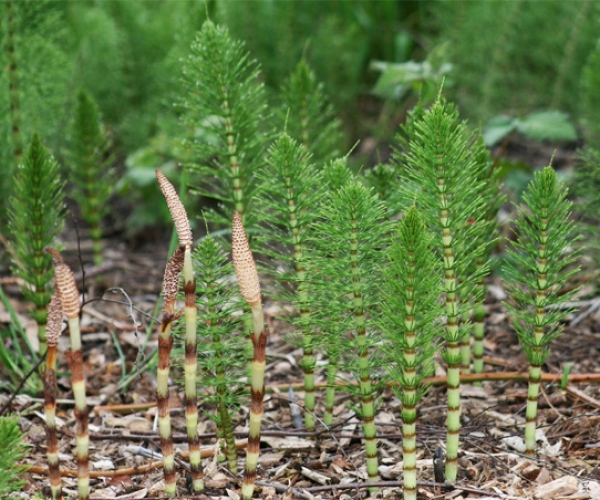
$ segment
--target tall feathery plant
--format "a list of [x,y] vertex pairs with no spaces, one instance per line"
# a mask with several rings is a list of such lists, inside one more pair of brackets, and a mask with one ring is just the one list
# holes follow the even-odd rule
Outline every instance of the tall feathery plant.
[[[355,179],[350,179],[323,202],[319,215],[319,221],[315,224],[311,242],[317,251],[312,265],[319,271],[316,281],[323,288],[331,287],[340,294],[336,300],[330,302],[327,294],[319,298],[329,303],[319,303],[320,314],[334,318],[338,314],[349,317],[342,323],[351,327],[349,338],[345,334],[348,330],[343,330],[337,339],[330,338],[326,341],[335,343],[340,353],[340,364],[345,363],[344,367],[354,372],[359,386],[360,413],[365,444],[368,480],[372,482],[379,479],[376,433],[374,421],[375,411],[374,401],[376,390],[373,386],[372,374],[377,365],[373,345],[379,339],[371,313],[376,301],[375,284],[378,278],[378,266],[383,256],[381,251],[388,228],[383,221],[384,212],[378,196]],[[344,304],[346,311],[339,311],[335,305]],[[330,312],[328,308],[331,303],[336,309]],[[348,302],[348,295],[353,299]]]
[[465,125],[460,122],[456,109],[439,97],[430,109],[420,111],[410,119],[406,128],[408,138],[407,149],[398,159],[404,179],[403,188],[406,202],[415,202],[428,226],[436,235],[434,242],[443,265],[446,323],[443,335],[446,346],[443,356],[447,366],[447,435],[445,476],[447,481],[454,482],[457,476],[457,463],[460,423],[460,378],[461,356],[460,345],[462,337],[469,334],[468,316],[469,308],[467,301],[473,289],[474,276],[465,276],[464,269],[481,254],[482,249],[474,247],[474,235],[478,232],[486,214],[486,210],[479,192],[476,164],[470,153],[469,135]]
[[201,408],[211,403],[216,404],[216,419],[218,430],[218,434],[225,442],[225,453],[229,470],[236,475],[238,470],[236,445],[231,416],[236,412],[247,398],[246,389],[241,383],[247,364],[246,345],[246,338],[243,332],[243,323],[238,313],[242,307],[237,288],[231,281],[234,271],[219,241],[208,235],[203,239],[194,252],[194,268],[197,280],[198,336],[203,346],[198,356],[199,374],[198,385],[206,389],[199,394]]
[[259,453],[260,449],[260,437],[261,425],[264,409],[266,354],[267,333],[265,325],[261,289],[256,264],[251,250],[241,216],[238,212],[234,210],[232,225],[232,259],[240,291],[244,299],[251,310],[253,329],[251,336],[253,347],[253,358],[251,364],[251,402],[247,452],[244,477],[242,487],[242,500],[248,500],[252,498],[256,480]]
[[[473,330],[473,373],[482,373],[484,366],[483,360],[485,331],[485,317],[486,313],[484,305],[487,288],[485,284],[485,278],[491,271],[490,255],[498,241],[499,227],[498,213],[502,205],[506,200],[506,196],[501,190],[501,172],[490,158],[489,152],[479,135],[473,151],[478,173],[477,178],[480,183],[480,195],[486,203],[485,207],[486,213],[478,231],[474,234],[475,240],[474,245],[482,249],[474,262],[475,267],[471,269],[475,275],[473,294],[473,310],[472,314]],[[471,358],[470,335],[464,335],[461,344],[462,360],[461,364],[464,372],[468,371]],[[467,219],[468,224],[474,221]],[[477,386],[482,384],[478,381]]]
[[80,89],[78,93],[74,113],[74,117],[71,125],[69,143],[69,156],[71,179],[74,185],[73,197],[78,203],[81,209],[83,218],[89,225],[93,248],[94,263],[98,265],[102,263],[102,236],[101,221],[108,211],[106,203],[114,189],[114,182],[111,166],[112,159],[108,153],[109,144],[107,135],[102,126],[98,107],[90,94],[85,89]]
[[81,332],[79,316],[81,310],[79,293],[72,271],[64,262],[59,252],[50,248],[45,249],[52,257],[54,265],[54,279],[57,292],[60,299],[62,311],[68,322],[71,346],[66,355],[71,374],[73,395],[75,402],[74,412],[76,421],[76,443],[77,477],[79,499],[84,500],[89,499],[89,437],[88,424],[89,418],[86,395]]
[[23,279],[26,285],[22,290],[25,297],[33,303],[34,307],[32,314],[38,325],[38,339],[41,353],[46,352],[46,334],[47,306],[51,298],[52,258],[43,250],[48,246],[53,245],[64,224],[64,210],[63,195],[64,183],[60,178],[58,165],[42,144],[39,136],[34,134],[21,168],[18,169],[14,182],[14,195],[10,198],[9,219],[9,228],[12,239],[14,273]]
[[386,355],[388,374],[400,387],[393,390],[402,402],[403,463],[404,500],[413,500],[417,499],[416,444],[416,406],[427,390],[421,381],[433,372],[433,358],[436,344],[434,339],[440,328],[439,318],[442,313],[438,298],[441,288],[440,263],[432,248],[432,237],[414,205],[404,215],[392,237],[392,243],[388,250],[389,261],[381,271],[382,279],[381,303],[383,311],[381,326],[386,342],[381,345]]
[[306,148],[284,132],[270,148],[266,167],[261,177],[263,188],[260,196],[261,206],[265,208],[265,214],[263,218],[269,229],[266,238],[269,255],[275,259],[276,282],[283,284],[280,296],[294,305],[300,317],[290,319],[301,329],[301,343],[303,351],[302,366],[304,372],[305,410],[305,426],[311,430],[315,425],[315,378],[314,371],[316,362],[313,350],[314,344],[314,325],[312,321],[310,281],[310,274],[307,268],[307,254],[311,252],[307,240],[311,225],[315,220],[318,204],[322,196],[321,177],[317,169],[311,162],[311,158]]
[[577,238],[574,233],[574,223],[570,219],[571,202],[566,199],[567,191],[563,183],[559,182],[556,172],[549,166],[535,173],[523,197],[524,203],[518,206],[516,228],[517,240],[508,251],[509,259],[505,267],[505,283],[511,302],[506,304],[518,336],[530,364],[525,433],[525,454],[535,456],[537,405],[542,367],[549,355],[549,344],[563,332],[561,322],[573,311],[569,308],[555,306],[569,302],[577,290],[565,288],[565,282],[579,270],[574,264],[579,254],[579,250],[574,250],[573,244]]
[[312,155],[314,162],[318,164],[333,159],[339,155],[342,140],[341,123],[336,117],[334,109],[325,96],[323,84],[319,82],[305,58],[302,58],[288,79],[283,83],[280,94],[282,105],[279,115],[280,122],[285,125],[286,132],[293,138],[305,147]]
[[[173,271],[169,274],[167,283],[167,269],[165,273],[165,287],[169,292],[169,296],[164,292],[165,306],[165,314],[167,320],[171,311],[167,311],[167,306],[173,309],[179,285],[179,274],[183,271],[183,287],[185,298],[184,316],[185,320],[185,360],[184,365],[185,381],[185,398],[186,404],[185,413],[189,452],[190,467],[194,492],[202,491],[204,487],[199,436],[197,428],[198,424],[198,416],[196,382],[197,366],[197,327],[196,288],[192,260],[192,251],[193,239],[190,225],[185,208],[173,186],[160,170],[156,170],[157,181],[164,196],[178,236],[179,246],[167,267],[173,263]],[[160,396],[162,405],[167,407],[161,409],[168,414],[168,381],[169,365],[161,374]],[[163,363],[169,357],[173,341],[170,324],[171,320],[168,327],[161,331],[159,338],[163,340]],[[165,483],[167,487],[167,476],[170,480],[168,494],[175,494],[176,482],[174,471],[167,471],[167,464],[165,460]],[[167,421],[165,421],[165,438],[167,447],[171,430],[166,428]],[[157,398],[159,394],[157,381]],[[165,326],[165,318],[162,325]]]
[[254,224],[250,217],[252,200],[257,190],[256,171],[262,162],[268,136],[261,130],[266,122],[266,99],[263,85],[258,81],[259,67],[250,57],[243,44],[231,38],[227,29],[206,20],[191,46],[189,58],[185,59],[183,73],[186,92],[183,102],[185,110],[184,121],[196,131],[195,148],[196,159],[189,167],[198,183],[191,185],[196,193],[219,201],[221,212],[207,212],[208,221],[228,226],[234,209],[240,214],[247,228]]
[[[327,385],[325,392],[325,405],[323,419],[324,425],[331,425],[333,421],[333,414],[339,366],[343,349],[339,340],[346,332],[351,330],[351,318],[345,313],[346,309],[344,285],[337,280],[329,280],[330,275],[325,270],[325,266],[333,262],[327,258],[327,249],[321,257],[317,252],[320,252],[318,244],[313,241],[313,246],[317,251],[310,256],[308,263],[314,270],[321,269],[320,273],[313,278],[315,291],[314,310],[314,320],[320,331],[316,344],[325,354],[327,359],[326,372]],[[323,177],[324,185],[330,194],[336,192],[352,180],[352,174],[348,167],[346,158],[339,158],[328,162],[323,170]],[[320,304],[327,304],[325,308],[320,307]]]

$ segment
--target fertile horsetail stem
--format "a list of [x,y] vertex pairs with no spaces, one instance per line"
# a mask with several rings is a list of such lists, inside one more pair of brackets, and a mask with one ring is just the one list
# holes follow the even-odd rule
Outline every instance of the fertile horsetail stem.
[[59,467],[58,442],[55,417],[56,413],[56,358],[57,346],[62,327],[62,306],[59,294],[55,291],[48,306],[47,327],[46,333],[47,345],[46,370],[43,377],[44,387],[44,405],[46,420],[47,452],[48,469],[52,500],[62,500],[62,495],[61,479]]
[[89,446],[88,423],[88,411],[86,402],[85,383],[83,371],[83,359],[79,316],[81,307],[79,298],[79,294],[72,271],[63,261],[59,252],[53,249],[46,249],[52,256],[54,263],[54,276],[56,289],[61,301],[63,314],[67,317],[70,332],[71,348],[66,354],[72,377],[72,385],[75,403],[75,408],[74,412],[77,424],[76,439],[78,474],[78,490],[80,500],[87,500],[89,496],[89,483],[88,454]]
[[159,186],[164,196],[178,235],[179,243],[182,246],[192,245],[193,242],[191,229],[185,208],[172,184],[168,180],[161,171],[157,169],[155,172]]
[[[180,245],[184,250],[183,257],[183,270],[185,302],[185,361],[184,365],[185,379],[185,402],[186,406],[185,415],[188,440],[190,468],[194,491],[198,492],[204,490],[203,475],[201,463],[200,443],[197,429],[198,423],[198,415],[196,389],[197,357],[197,345],[196,322],[197,318],[196,299],[196,285],[193,273],[192,258],[192,234],[185,208],[173,186],[160,171],[156,169],[156,177],[174,222]],[[178,281],[174,284],[178,287]]]
[[180,273],[183,267],[185,249],[178,246],[166,266],[163,284],[164,309],[162,322],[160,327],[157,375],[157,403],[159,430],[163,459],[163,465],[166,494],[173,497],[176,493],[176,476],[174,466],[174,451],[168,403],[168,381],[170,369],[170,356],[173,343],[172,322],[179,316],[175,314],[175,302],[177,297]]
[[247,236],[239,213],[234,210],[232,229],[232,258],[241,294],[251,309],[254,329],[251,338],[253,346],[253,357],[251,365],[251,403],[247,453],[245,471],[242,488],[242,500],[248,500],[252,498],[256,477],[260,443],[260,430],[263,413],[263,401],[265,389],[264,383],[266,360],[266,346],[267,336],[264,324],[264,315],[262,306],[260,285],[255,261],[249,246]]

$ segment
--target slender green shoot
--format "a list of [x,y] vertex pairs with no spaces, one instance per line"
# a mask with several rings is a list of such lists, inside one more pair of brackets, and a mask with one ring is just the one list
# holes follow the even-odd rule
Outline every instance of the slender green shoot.
[[21,168],[19,168],[14,184],[14,193],[10,200],[9,215],[9,226],[13,243],[12,247],[14,272],[25,281],[26,286],[22,289],[24,296],[34,304],[32,314],[38,325],[38,335],[40,354],[46,351],[46,330],[47,307],[51,297],[50,282],[52,278],[52,258],[44,252],[45,248],[54,244],[54,240],[63,228],[64,209],[63,198],[64,183],[59,176],[59,166],[43,146],[38,135],[34,134]]
[[101,223],[108,210],[107,202],[115,186],[111,165],[113,158],[108,154],[109,141],[100,121],[100,113],[97,105],[90,94],[81,88],[77,95],[73,121],[71,125],[69,145],[69,159],[71,170],[71,180],[74,185],[72,196],[79,204],[83,218],[89,224],[93,248],[94,264],[98,265],[102,263],[102,234]]
[[383,350],[387,356],[388,375],[401,387],[394,391],[402,402],[403,464],[404,500],[417,500],[416,441],[416,407],[426,390],[421,380],[433,372],[434,338],[442,324],[437,322],[442,312],[438,300],[441,283],[438,258],[431,250],[432,239],[414,205],[406,213],[399,225],[389,250],[389,262],[382,270],[382,299],[383,315],[381,326],[385,339]]
[[314,344],[314,326],[311,318],[312,314],[310,302],[310,276],[306,264],[310,250],[307,242],[310,226],[314,221],[317,213],[315,209],[322,196],[322,185],[321,176],[313,164],[306,148],[285,133],[280,136],[269,150],[268,165],[262,176],[263,186],[260,197],[266,210],[263,220],[268,224],[267,248],[262,250],[274,259],[276,282],[282,285],[278,294],[282,300],[290,301],[299,312],[299,317],[283,317],[284,321],[293,322],[301,328],[301,343],[303,351],[302,366],[304,372],[305,410],[305,424],[308,429],[313,429],[315,425],[315,379],[314,372],[316,361],[313,350]]
[[202,347],[198,357],[199,373],[198,385],[204,389],[199,395],[201,408],[211,403],[216,404],[217,412],[213,418],[217,420],[218,433],[225,441],[225,453],[229,470],[234,474],[238,472],[237,453],[231,417],[246,399],[241,382],[247,365],[246,346],[243,324],[238,313],[242,307],[236,285],[230,281],[234,271],[231,263],[227,261],[227,255],[218,241],[210,236],[205,236],[194,253],[194,268],[197,278],[198,334]]
[[509,250],[509,259],[505,268],[505,283],[511,302],[506,304],[519,339],[530,364],[525,433],[525,454],[535,456],[537,407],[542,368],[549,354],[549,344],[562,333],[561,321],[572,313],[572,309],[554,306],[571,301],[577,290],[565,288],[566,281],[580,270],[574,264],[580,253],[572,244],[578,239],[574,233],[574,224],[570,219],[571,202],[566,199],[567,189],[558,179],[555,171],[549,166],[536,173],[523,197],[523,204],[517,207],[518,213],[515,230],[518,239]]

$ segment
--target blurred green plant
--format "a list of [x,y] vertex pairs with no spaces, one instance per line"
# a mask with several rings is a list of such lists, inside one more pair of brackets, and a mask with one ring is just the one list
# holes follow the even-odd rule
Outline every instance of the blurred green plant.
[[46,338],[45,333],[47,314],[47,307],[52,293],[50,284],[53,274],[51,257],[43,249],[53,245],[64,224],[64,207],[63,196],[64,183],[59,176],[59,166],[44,147],[38,135],[34,134],[22,165],[19,166],[14,182],[14,194],[10,197],[9,223],[12,245],[11,250],[13,261],[13,269],[16,275],[23,279],[26,285],[21,288],[25,298],[33,303],[32,315],[38,325],[39,352],[43,354],[46,350]]
[[2,449],[0,456],[0,497],[7,498],[10,494],[21,490],[25,483],[23,476],[26,468],[17,464],[22,460],[26,453],[26,447],[23,441],[24,437],[20,429],[17,416],[0,416],[0,449]]
[[[541,3],[517,0],[508,2],[466,2],[456,1],[427,3],[428,15],[423,18],[427,22],[425,36],[434,32],[433,43],[449,43],[448,59],[455,65],[453,96],[466,116],[485,121],[502,113],[521,116],[539,109],[548,108],[571,113],[578,113],[581,93],[580,83],[583,68],[598,39],[599,8],[596,2],[589,0],[578,2],[564,2],[552,1]],[[552,26],[552,35],[547,31],[546,26]]]
[[77,95],[77,101],[74,112],[74,117],[71,127],[69,145],[70,179],[74,185],[72,196],[78,203],[81,209],[83,217],[90,227],[90,234],[93,245],[93,255],[94,263],[98,265],[102,263],[102,234],[101,221],[108,212],[107,202],[115,187],[115,176],[111,166],[113,159],[110,155],[108,138],[100,120],[99,109],[90,94],[81,88]]

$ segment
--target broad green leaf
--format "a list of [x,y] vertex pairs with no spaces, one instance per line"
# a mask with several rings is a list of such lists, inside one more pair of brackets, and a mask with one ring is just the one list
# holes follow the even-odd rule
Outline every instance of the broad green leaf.
[[522,120],[518,120],[517,127],[518,131],[530,138],[538,140],[549,139],[547,140],[573,141],[577,139],[577,132],[574,126],[568,117],[567,114],[559,111],[544,111],[540,112],[535,112],[530,114]]
[[488,148],[492,146],[516,129],[517,125],[517,120],[507,116],[502,115],[494,118],[485,125],[483,129],[483,136],[484,142]]

